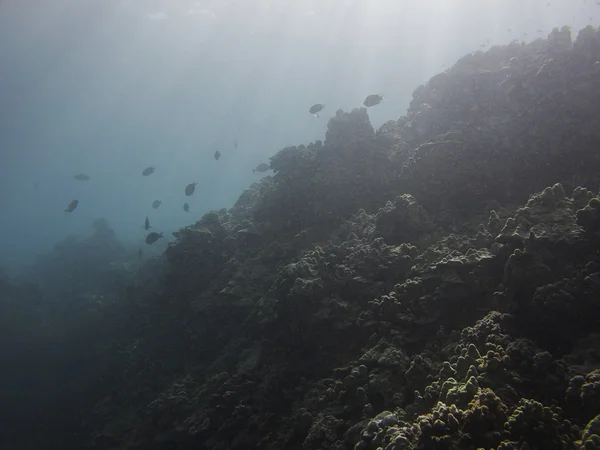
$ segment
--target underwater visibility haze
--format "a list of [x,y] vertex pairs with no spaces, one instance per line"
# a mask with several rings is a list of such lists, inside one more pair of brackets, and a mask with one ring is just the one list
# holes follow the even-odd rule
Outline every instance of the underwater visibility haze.
[[0,449],[267,449],[600,449],[600,197],[600,31],[600,0],[415,0],[1,0],[0,5],[0,281]]
[[[167,235],[192,221],[183,210],[182,191],[189,182],[199,182],[191,208],[196,219],[209,210],[232,206],[242,191],[258,178],[251,170],[284,147],[323,139],[328,119],[339,109],[347,111],[360,106],[368,94],[383,94],[386,100],[368,112],[375,128],[405,112],[413,89],[469,52],[516,39],[530,40],[542,36],[566,19],[577,30],[599,14],[594,2],[553,2],[549,8],[539,2],[497,1],[401,1],[172,1],[5,1],[0,4],[0,88],[2,195],[0,263],[12,272],[25,266],[67,234],[89,235],[94,218],[105,217],[123,241],[135,246],[144,241],[141,225],[155,198],[164,201],[152,220]],[[326,104],[319,121],[306,112],[315,103]],[[63,211],[72,198],[81,201],[76,212],[66,216]],[[146,166],[156,166],[156,173],[144,180],[138,175]],[[88,182],[79,182],[72,177],[80,172],[91,176]],[[212,156],[217,149],[223,156],[216,163]]]

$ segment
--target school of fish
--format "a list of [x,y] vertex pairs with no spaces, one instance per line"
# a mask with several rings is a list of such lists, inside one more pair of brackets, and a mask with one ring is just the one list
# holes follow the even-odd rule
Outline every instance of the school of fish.
[[[363,105],[368,108],[378,105],[384,99],[383,95],[377,94],[371,94],[365,98]],[[149,232],[145,238],[146,244],[151,245],[163,237],[163,232]],[[326,106],[321,103],[313,104],[309,109],[309,113],[318,118],[320,113]],[[251,171],[254,173],[264,173],[270,170],[270,164],[265,162],[261,162]],[[192,182],[185,186],[184,193],[186,197],[192,196],[196,188],[197,182]],[[64,211],[72,214],[79,205],[79,200],[74,199],[69,202]],[[153,174],[156,170],[156,166],[148,166],[141,171],[142,176],[147,177]],[[86,173],[78,173],[72,177],[78,181],[88,181],[92,178]],[[146,216],[143,227],[146,232],[151,228],[149,217]],[[154,200],[151,206],[156,210],[161,206],[162,200]],[[221,150],[216,150],[213,156],[217,162],[222,156]],[[183,205],[183,210],[188,213],[191,207],[186,201]],[[236,138],[234,142],[234,148],[238,149],[238,139]],[[138,252],[140,260],[143,253],[141,247]]]

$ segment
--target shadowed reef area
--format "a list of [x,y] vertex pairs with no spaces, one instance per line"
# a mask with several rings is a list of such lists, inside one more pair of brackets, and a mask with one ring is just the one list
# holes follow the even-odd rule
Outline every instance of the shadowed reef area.
[[6,449],[56,448],[149,450],[336,449],[600,449],[600,132],[600,31],[588,26],[573,41],[568,28],[554,30],[547,38],[469,54],[415,90],[407,115],[373,130],[365,108],[336,113],[329,121],[325,141],[281,149],[269,162],[274,173],[248,188],[231,209],[211,212],[178,233],[163,255],[138,263],[119,243],[106,222],[98,221],[92,238],[66,240],[32,269],[29,282],[0,278],[0,343],[2,352],[0,437]]

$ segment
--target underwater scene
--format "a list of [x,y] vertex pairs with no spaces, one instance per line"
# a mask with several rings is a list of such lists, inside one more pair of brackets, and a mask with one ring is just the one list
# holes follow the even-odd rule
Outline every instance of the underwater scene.
[[600,0],[0,0],[0,450],[600,450]]

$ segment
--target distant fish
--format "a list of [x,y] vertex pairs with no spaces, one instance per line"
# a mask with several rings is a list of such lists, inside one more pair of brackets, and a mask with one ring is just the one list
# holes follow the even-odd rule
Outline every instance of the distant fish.
[[163,237],[163,233],[161,233],[153,232],[149,233],[145,239],[145,242],[149,245],[154,243],[155,242],[159,239]]
[[72,212],[77,208],[79,201],[77,200],[72,200],[64,211],[67,212],[71,213]]
[[325,105],[323,104],[315,104],[311,106],[309,110],[309,113],[314,115],[317,117],[319,117],[319,112],[323,110]]
[[137,253],[139,261],[140,260],[143,258],[143,252],[142,248],[139,248]]
[[191,196],[194,192],[195,191],[195,187],[197,184],[195,181],[194,183],[188,184],[185,189],[185,195],[187,196]]
[[371,107],[377,105],[382,101],[384,97],[382,95],[376,94],[371,94],[365,98],[364,103],[363,101],[364,106],[369,107]]
[[219,160],[221,156],[221,154],[219,150],[216,150],[214,154],[214,158],[215,160]]
[[151,166],[146,168],[142,171],[142,175],[144,176],[148,176],[152,174],[155,170],[155,167],[153,166]]
[[189,205],[186,201],[183,206],[183,210],[186,212],[189,212]]
[[150,228],[151,228],[149,220],[150,219],[146,216],[144,227],[146,231],[147,230]]
[[160,206],[162,202],[159,200],[154,200],[152,204],[152,208],[155,209],[156,209]]
[[91,177],[84,173],[79,173],[81,174],[77,174],[72,177],[76,180],[81,181],[88,181],[90,178]]
[[270,169],[270,165],[266,163],[260,163],[254,170],[253,168],[253,173],[260,172],[258,173],[263,173],[268,171]]

